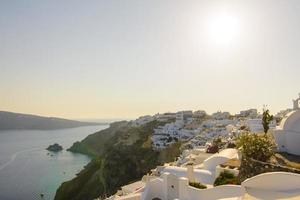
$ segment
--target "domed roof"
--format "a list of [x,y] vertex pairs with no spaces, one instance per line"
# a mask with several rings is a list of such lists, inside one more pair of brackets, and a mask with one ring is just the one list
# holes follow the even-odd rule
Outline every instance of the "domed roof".
[[293,111],[291,112],[281,121],[280,128],[287,131],[298,132],[299,132],[300,135],[300,110],[296,110],[298,111]]

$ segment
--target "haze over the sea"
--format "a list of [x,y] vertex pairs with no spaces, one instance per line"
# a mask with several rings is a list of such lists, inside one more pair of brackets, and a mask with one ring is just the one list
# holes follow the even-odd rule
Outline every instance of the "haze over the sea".
[[[91,160],[87,156],[66,151],[66,149],[70,148],[75,141],[80,141],[90,134],[108,127],[107,125],[101,125],[97,126],[87,126],[68,129],[46,130],[0,130],[0,150],[1,154],[0,159],[0,200],[16,200],[20,199],[25,200],[36,200],[41,199],[40,193],[44,195],[44,200],[53,200],[57,189],[63,182],[73,179],[76,175]],[[46,150],[46,148],[55,143],[59,143],[64,149],[60,152],[51,152]]]
[[149,1],[132,0],[128,1],[87,1],[83,5],[82,1],[0,1],[0,110],[76,119],[89,118],[133,118],[146,114],[187,109],[204,109],[210,113],[219,110],[229,111],[234,113],[247,108],[262,108],[263,104],[268,104],[272,113],[290,107],[292,98],[299,92],[300,74],[300,1],[295,0],[283,1],[264,0],[236,1],[232,0],[218,1],[181,0]]

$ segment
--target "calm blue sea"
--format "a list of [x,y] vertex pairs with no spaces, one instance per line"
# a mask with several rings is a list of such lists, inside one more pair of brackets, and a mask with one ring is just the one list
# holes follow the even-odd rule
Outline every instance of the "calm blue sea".
[[[0,131],[0,200],[36,200],[41,199],[46,200],[50,200],[54,199],[56,190],[62,182],[72,179],[90,160],[87,156],[66,151],[75,141],[79,141],[83,139],[88,135],[108,127],[107,125],[103,125],[99,126],[93,126],[48,131],[24,130]],[[52,153],[48,154],[47,147],[54,143],[58,143],[63,146],[64,150],[58,153]],[[42,199],[40,195],[41,193],[45,194]]]

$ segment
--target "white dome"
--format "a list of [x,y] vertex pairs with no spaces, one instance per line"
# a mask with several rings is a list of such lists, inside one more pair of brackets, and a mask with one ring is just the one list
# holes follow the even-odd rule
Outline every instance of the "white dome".
[[288,114],[286,118],[283,119],[279,127],[276,128],[273,133],[279,151],[286,152],[296,155],[300,155],[300,145],[299,147],[300,141],[300,110],[296,110]]
[[300,135],[300,110],[296,110],[298,111],[293,111],[288,114],[286,118],[283,119],[280,125],[280,128],[283,130],[295,132],[298,132]]

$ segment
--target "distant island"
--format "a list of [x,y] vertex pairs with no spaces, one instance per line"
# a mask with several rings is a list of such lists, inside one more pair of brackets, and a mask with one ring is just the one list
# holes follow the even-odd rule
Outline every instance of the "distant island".
[[63,147],[60,145],[56,143],[52,145],[49,145],[49,146],[46,150],[54,152],[58,152],[63,150]]
[[62,129],[79,127],[83,126],[87,126],[100,125],[105,123],[84,122],[52,117],[46,117],[27,114],[15,113],[12,112],[0,111],[0,130],[24,129],[33,130],[49,130]]

